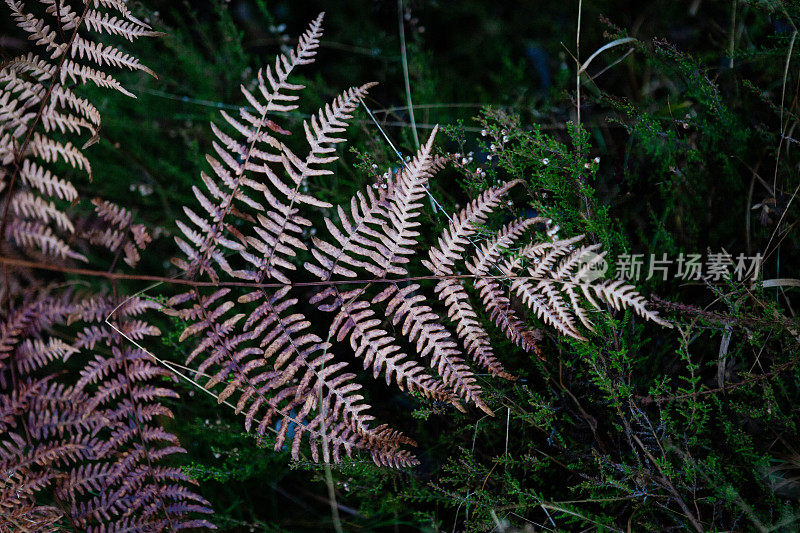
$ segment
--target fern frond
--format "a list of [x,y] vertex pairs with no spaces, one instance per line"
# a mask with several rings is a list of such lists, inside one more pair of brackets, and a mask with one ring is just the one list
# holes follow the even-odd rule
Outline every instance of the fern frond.
[[15,219],[10,222],[6,228],[6,238],[17,243],[19,247],[37,249],[43,254],[65,259],[69,258],[87,262],[86,257],[79,253],[72,250],[67,243],[53,233],[50,227],[38,222],[22,221]]
[[489,215],[500,203],[502,197],[521,181],[515,180],[497,187],[487,190],[452,217],[450,223],[438,240],[438,245],[429,249],[429,259],[422,262],[434,275],[445,277],[435,286],[435,291],[447,306],[448,316],[455,323],[457,333],[474,360],[493,375],[509,379],[513,377],[506,372],[494,354],[488,334],[480,324],[461,280],[445,278],[455,274],[454,268],[455,262],[463,259],[462,254],[471,244],[469,238],[476,233],[478,225],[484,223]]
[[[3,307],[0,313],[0,425],[3,429],[0,449],[0,528],[50,530],[65,526],[91,531],[156,531],[213,526],[195,515],[210,513],[207,502],[185,487],[190,481],[179,469],[161,465],[163,458],[182,451],[174,436],[160,427],[158,417],[172,416],[162,401],[177,395],[162,384],[169,374],[141,350],[128,347],[127,340],[160,333],[141,319],[130,318],[153,306],[133,300],[116,310],[117,330],[104,323],[118,302],[101,296],[78,302],[70,291],[44,285],[32,275],[3,270],[12,277],[3,283]],[[138,252],[150,239],[144,227],[133,223],[129,213],[108,203],[97,202],[98,220],[89,235],[82,235],[59,204],[79,200],[76,188],[67,180],[55,176],[43,163],[62,163],[91,175],[91,167],[76,137],[88,132],[93,139],[99,130],[100,115],[96,107],[76,93],[87,81],[131,95],[109,74],[110,66],[151,72],[132,55],[78,34],[87,28],[129,39],[159,34],[134,18],[120,0],[96,0],[79,3],[84,9],[78,15],[67,1],[39,0],[40,7],[28,8],[32,2],[5,0],[13,19],[39,50],[9,60],[0,70],[0,188],[3,210],[0,228],[12,254],[29,253],[37,258],[87,260],[55,232],[56,228],[84,247],[81,238],[122,247],[130,264],[138,258]],[[78,377],[61,378],[67,358],[81,358],[100,344],[104,348]],[[82,331],[72,343],[64,332],[81,325]],[[38,500],[58,503],[58,512],[37,504]],[[101,11],[113,8],[123,19]],[[50,327],[59,330],[59,336],[49,333]]]
[[[426,185],[436,167],[436,160],[432,154],[432,145],[436,132],[435,128],[427,143],[392,183],[390,192],[376,196],[368,190],[366,199],[362,193],[351,201],[352,224],[343,208],[339,207],[340,218],[344,226],[344,233],[331,221],[326,218],[326,225],[339,246],[330,244],[319,238],[315,238],[312,253],[319,265],[307,263],[305,268],[323,279],[329,279],[336,272],[352,278],[356,271],[340,266],[339,262],[364,270],[379,279],[392,275],[405,275],[408,271],[401,265],[407,262],[419,235],[413,228],[420,224],[414,220],[419,216],[420,199],[427,194]],[[458,394],[488,412],[489,408],[483,403],[472,372],[463,362],[456,344],[440,323],[439,317],[430,307],[419,305],[424,299],[410,296],[420,286],[414,285],[401,289],[395,285],[391,285],[368,303],[359,299],[364,291],[356,291],[352,294],[342,294],[336,286],[319,291],[310,301],[326,311],[340,310],[329,335],[342,341],[349,332],[351,336],[351,345],[357,356],[365,355],[365,368],[371,363],[376,378],[386,362],[391,363],[386,368],[387,384],[396,363],[406,358],[399,350],[393,338],[377,327],[381,322],[369,307],[388,299],[387,314],[395,325],[404,320],[402,333],[415,343],[419,355],[431,357],[431,367],[437,369],[444,383]],[[407,385],[428,396],[441,397],[439,380],[430,380],[412,361],[405,364],[417,375],[426,376],[422,384],[411,384],[401,371],[394,376],[399,385],[405,377]]]
[[[312,62],[320,33],[321,16],[313,23],[293,52],[278,58],[273,69],[258,72],[257,91],[241,90],[252,109],[241,109],[237,117],[222,112],[226,125],[212,125],[214,154],[207,157],[212,173],[200,173],[206,189],[192,188],[200,208],[184,207],[187,220],[178,222],[182,235],[175,240],[186,257],[172,260],[188,277],[207,276],[212,282],[247,287],[241,295],[232,288],[198,286],[167,301],[168,313],[186,322],[180,341],[194,343],[186,362],[195,368],[201,385],[244,417],[245,428],[260,434],[274,428],[277,448],[291,447],[292,457],[299,458],[303,441],[310,445],[312,460],[338,461],[341,452],[366,451],[377,464],[409,465],[417,461],[401,447],[414,442],[386,426],[375,426],[354,375],[333,351],[335,344],[344,344],[374,378],[458,407],[461,398],[491,414],[472,370],[462,355],[459,338],[475,362],[496,376],[511,377],[501,366],[458,272],[457,263],[464,262],[486,311],[507,336],[525,349],[534,350],[542,335],[528,328],[512,308],[505,281],[540,318],[563,333],[582,338],[577,327],[591,323],[582,306],[590,294],[574,281],[584,267],[570,246],[578,240],[530,245],[508,260],[504,256],[536,225],[549,226],[550,221],[538,217],[513,221],[473,250],[472,238],[517,180],[485,192],[455,216],[423,263],[439,281],[435,289],[456,327],[451,334],[419,284],[405,280],[420,240],[420,219],[430,180],[446,160],[431,153],[437,128],[415,156],[381,188],[357,192],[348,203],[323,214],[329,237],[316,236],[308,211],[329,209],[333,206],[309,191],[308,179],[333,173],[323,166],[336,162],[335,146],[371,83],[347,90],[302,124],[309,151],[303,156],[279,139],[290,133],[267,116],[272,112],[295,110],[300,86],[287,81],[295,66]],[[300,308],[299,296],[291,297],[298,260],[307,252],[311,253],[303,268],[321,281],[306,302],[332,317],[325,337]],[[610,284],[591,288],[594,299],[645,310],[644,302],[627,288]],[[533,260],[536,284],[517,275]],[[87,331],[86,343],[101,334]],[[108,395],[119,395],[118,387],[109,387]]]
[[35,219],[45,224],[54,222],[59,229],[70,233],[74,231],[74,227],[67,214],[56,207],[54,203],[45,201],[41,196],[37,196],[28,191],[21,191],[16,194],[12,200],[11,208],[13,213],[18,216],[31,219]]
[[518,277],[511,282],[510,289],[518,294],[526,305],[532,308],[540,318],[563,334],[581,340],[586,338],[577,331],[576,319],[592,332],[593,327],[580,295],[596,310],[600,310],[597,300],[619,310],[630,308],[637,314],[664,326],[671,327],[653,311],[646,308],[646,300],[632,286],[621,281],[598,280],[587,277],[588,270],[603,260],[605,253],[599,253],[600,245],[580,246],[583,234],[573,238],[536,244],[532,243],[523,248],[518,258],[501,266],[501,270],[510,277],[514,276],[525,258],[534,264],[526,269],[530,277]]
[[78,195],[77,191],[71,182],[61,179],[54,175],[49,171],[28,160],[24,160],[20,176],[25,184],[38,190],[43,193],[53,197],[68,201],[72,201],[76,199]]

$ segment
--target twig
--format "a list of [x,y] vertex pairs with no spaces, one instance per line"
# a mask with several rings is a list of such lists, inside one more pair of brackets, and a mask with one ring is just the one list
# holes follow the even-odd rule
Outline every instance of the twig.
[[661,396],[655,397],[651,396],[635,395],[643,405],[648,405],[654,403],[658,405],[674,401],[684,400],[722,392],[753,384],[772,377],[790,368],[794,365],[798,363],[797,359],[782,364],[769,372],[735,383],[730,384],[712,389],[708,389],[692,393],[670,396]]

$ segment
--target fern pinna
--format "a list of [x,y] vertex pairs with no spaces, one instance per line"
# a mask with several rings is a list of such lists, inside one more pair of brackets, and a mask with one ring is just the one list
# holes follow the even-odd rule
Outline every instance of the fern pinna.
[[[435,289],[456,332],[451,332],[419,284],[410,279],[408,266],[418,253],[420,216],[429,181],[448,160],[433,153],[434,130],[426,144],[382,187],[356,192],[348,205],[333,206],[308,193],[308,181],[332,174],[325,166],[334,162],[342,131],[372,84],[348,89],[302,124],[308,149],[299,155],[280,139],[290,133],[273,121],[276,113],[295,110],[301,86],[288,81],[295,68],[313,62],[321,33],[322,14],[301,37],[298,47],[258,74],[257,92],[241,88],[250,107],[242,107],[236,117],[222,111],[225,127],[213,125],[215,154],[206,157],[214,175],[201,174],[206,190],[193,189],[201,209],[185,207],[189,223],[179,223],[183,235],[175,240],[186,256],[173,261],[189,278],[203,282],[167,302],[172,314],[188,322],[181,339],[197,338],[186,363],[194,365],[203,386],[243,416],[245,427],[261,434],[274,430],[276,450],[289,443],[293,458],[300,457],[303,438],[307,438],[313,460],[338,461],[342,452],[365,451],[379,465],[408,466],[418,462],[404,447],[415,442],[385,425],[374,425],[354,373],[347,370],[350,353],[377,379],[463,409],[463,401],[490,413],[468,359],[496,376],[511,378],[495,354],[465,285],[472,282],[489,316],[519,347],[535,350],[538,336],[511,307],[504,279],[541,320],[567,335],[582,339],[577,322],[591,328],[586,302],[596,309],[604,302],[617,309],[629,307],[642,316],[662,323],[630,285],[588,280],[584,271],[594,263],[580,260],[597,246],[574,248],[579,238],[558,241],[551,221],[538,218],[516,219],[476,247],[471,239],[516,181],[486,191],[454,216],[423,264],[439,282]],[[328,330],[315,328],[298,305],[300,296],[332,318]],[[549,230],[554,242],[532,242],[507,259],[505,252],[538,227]],[[322,212],[328,237],[315,237],[309,215]],[[316,282],[300,279],[302,270],[314,275]],[[459,261],[470,274],[460,276]]]
[[31,50],[0,65],[0,251],[5,260],[0,295],[0,531],[55,531],[70,527],[80,531],[157,531],[212,526],[200,516],[210,513],[209,504],[187,487],[193,482],[176,467],[165,464],[169,457],[183,451],[176,438],[159,425],[172,414],[163,401],[176,395],[162,384],[171,375],[127,339],[160,333],[137,316],[154,305],[136,298],[126,300],[101,294],[80,294],[43,279],[27,266],[30,262],[66,269],[104,247],[133,267],[150,238],[145,226],[134,223],[131,212],[104,200],[94,199],[96,216],[81,215],[77,183],[92,177],[90,160],[83,150],[98,140],[101,116],[96,106],[79,93],[88,82],[132,96],[109,72],[117,67],[153,73],[130,54],[95,39],[111,36],[129,41],[159,34],[132,14],[123,0],[40,0],[36,2],[4,0],[11,17],[31,41]]

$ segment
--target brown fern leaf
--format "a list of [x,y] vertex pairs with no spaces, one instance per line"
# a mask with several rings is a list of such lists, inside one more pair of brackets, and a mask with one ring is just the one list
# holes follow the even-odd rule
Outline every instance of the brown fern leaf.
[[[335,146],[371,83],[347,90],[303,124],[308,150],[304,156],[278,140],[289,132],[268,117],[271,112],[294,110],[299,86],[287,81],[295,66],[312,62],[321,32],[321,15],[312,23],[295,50],[258,75],[258,92],[242,89],[251,109],[241,109],[237,118],[222,113],[227,126],[212,125],[214,155],[207,158],[214,173],[201,175],[206,191],[193,187],[200,209],[185,207],[188,223],[178,222],[183,235],[175,240],[186,257],[172,261],[190,278],[205,277],[210,280],[170,299],[167,312],[187,322],[180,341],[195,340],[186,362],[194,367],[204,388],[244,417],[245,428],[261,435],[273,429],[276,449],[290,446],[293,459],[300,458],[302,443],[308,442],[313,460],[338,461],[342,452],[365,451],[379,464],[407,466],[417,462],[403,447],[414,441],[383,425],[375,426],[354,375],[332,350],[332,342],[344,343],[376,379],[382,375],[388,384],[458,406],[461,398],[491,414],[472,370],[462,357],[459,338],[477,364],[496,376],[511,377],[498,361],[455,265],[463,260],[489,316],[514,343],[532,351],[540,339],[512,309],[503,281],[511,277],[512,288],[544,321],[564,333],[581,339],[577,323],[590,324],[582,301],[594,297],[619,308],[628,306],[647,314],[644,300],[630,288],[609,284],[577,289],[582,269],[570,246],[579,239],[531,245],[508,261],[503,255],[536,225],[550,226],[550,221],[538,217],[512,221],[464,259],[478,224],[484,223],[516,181],[485,192],[454,217],[424,263],[439,282],[435,288],[457,328],[452,335],[418,284],[406,279],[420,239],[420,217],[430,180],[447,159],[431,154],[437,128],[415,157],[378,189],[368,188],[324,218],[329,238],[317,237],[308,213],[333,207],[310,192],[310,180],[332,174],[325,166],[336,161]],[[307,282],[296,283],[298,257],[310,253],[304,269],[319,279],[319,288],[309,294],[306,302],[333,317],[325,336],[302,311],[298,295],[289,295]],[[526,285],[529,279],[515,275],[532,260],[540,285]],[[104,339],[102,331],[88,330],[81,339],[82,347]],[[131,336],[147,334],[146,327],[132,320],[127,330]],[[233,287],[247,287],[241,294]]]
[[96,197],[92,201],[99,220],[99,227],[91,228],[83,231],[83,236],[92,244],[103,246],[112,252],[120,250],[124,253],[124,261],[131,267],[135,266],[140,258],[140,252],[151,242],[152,238],[144,225],[134,223],[132,214],[120,206]]
[[[82,85],[90,81],[99,86],[114,89],[131,96],[107,71],[111,68],[124,68],[152,73],[133,56],[109,45],[100,44],[77,32],[85,28],[104,34],[120,35],[130,40],[140,37],[158,35],[129,14],[127,7],[122,10],[123,19],[108,14],[103,8],[111,7],[118,11],[121,6],[110,3],[84,2],[79,14],[66,2],[6,0],[12,18],[42,55],[33,52],[11,59],[0,70],[0,156],[3,166],[0,176],[0,192],[3,196],[0,234],[22,249],[36,249],[38,254],[81,260],[83,256],[71,250],[59,233],[71,236],[75,229],[55,199],[75,200],[75,189],[66,181],[55,176],[40,164],[60,161],[91,176],[91,165],[80,149],[63,136],[89,134],[90,140],[96,138],[100,122],[99,112],[91,103],[75,94],[71,84]],[[34,3],[42,5],[39,9],[28,6]],[[135,256],[131,255],[125,258],[133,263]]]
[[242,212],[249,208],[259,211],[264,209],[261,203],[250,198],[253,193],[263,194],[269,206],[285,219],[284,225],[291,229],[307,226],[308,222],[297,215],[293,206],[278,199],[269,189],[263,178],[254,180],[246,175],[246,170],[262,174],[274,185],[279,194],[288,188],[268,165],[282,162],[282,143],[266,131],[288,134],[267,117],[267,113],[291,111],[298,107],[291,103],[298,98],[294,93],[305,86],[289,83],[288,78],[296,67],[313,62],[322,32],[321,25],[324,14],[320,14],[300,39],[297,47],[288,56],[281,56],[276,60],[274,71],[270,67],[258,72],[258,88],[262,98],[257,97],[242,86],[241,91],[259,115],[255,116],[243,107],[240,111],[240,121],[223,112],[222,116],[244,139],[243,143],[234,139],[215,126],[211,126],[219,142],[213,145],[221,161],[211,156],[206,156],[220,184],[203,172],[201,175],[211,199],[194,186],[194,194],[207,214],[201,217],[185,207],[187,216],[197,225],[201,234],[179,221],[179,226],[189,242],[176,237],[177,244],[190,260],[176,259],[175,264],[190,276],[206,274],[213,280],[218,279],[217,267],[231,275],[232,271],[224,255],[224,250],[241,251],[248,242],[234,227],[228,216],[251,223],[256,219]]
[[466,264],[467,271],[476,276],[475,287],[479,292],[480,297],[495,324],[503,331],[510,340],[527,351],[532,351],[536,345],[538,338],[536,334],[525,327],[522,321],[511,307],[511,304],[498,280],[494,279],[490,274],[491,267],[496,264],[501,256],[502,250],[507,248],[527,230],[536,224],[544,222],[540,217],[527,219],[518,219],[508,224],[495,235],[492,239],[478,247],[472,260]]
[[[158,418],[172,416],[160,400],[177,396],[162,384],[168,373],[127,340],[160,333],[141,319],[130,319],[152,305],[133,300],[117,308],[117,330],[104,322],[119,302],[109,298],[80,299],[68,290],[45,285],[31,272],[14,271],[4,280],[0,321],[0,516],[0,529],[47,531],[66,527],[88,531],[157,531],[214,526],[196,515],[209,513],[208,504],[185,486],[192,481],[177,468],[164,465],[162,459],[182,451],[175,437],[160,427]],[[96,107],[76,93],[86,81],[131,95],[108,72],[113,66],[151,72],[128,53],[89,40],[84,29],[133,38],[158,34],[134,18],[120,0],[86,0],[76,14],[69,3],[57,0],[22,1],[5,0],[12,17],[37,50],[4,62],[0,75],[0,225],[4,255],[29,255],[38,260],[85,260],[76,247],[86,245],[64,207],[79,199],[74,185],[47,170],[50,162],[91,174],[91,164],[78,146],[96,140],[101,117]],[[103,245],[116,241],[118,232],[140,250],[149,239],[144,227],[132,224],[128,213],[105,203],[97,203]],[[65,372],[67,358],[84,358],[97,347],[104,353],[86,363],[77,377]],[[69,329],[82,328],[73,343],[69,340]],[[56,502],[56,509],[38,504]]]
[[[233,299],[229,289],[204,292],[196,289],[170,299],[171,313],[189,322],[181,338],[199,336],[199,341],[187,360],[206,376],[202,384],[244,416],[246,428],[264,434],[276,425],[276,448],[282,448],[292,427],[291,455],[299,459],[301,442],[305,439],[311,444],[312,458],[329,457],[338,460],[342,451],[366,450],[378,464],[411,465],[417,461],[399,446],[414,442],[397,432],[373,427],[358,384],[329,350],[330,344],[309,330],[310,321],[293,309],[298,300],[288,297],[289,285],[275,290],[256,287],[269,277],[288,284],[288,273],[296,268],[292,261],[298,251],[305,250],[303,229],[312,223],[299,214],[300,206],[331,207],[305,192],[308,179],[331,173],[321,166],[335,161],[332,146],[344,140],[338,136],[372,83],[346,91],[304,124],[309,151],[304,157],[298,156],[270,133],[284,135],[289,133],[266,116],[271,112],[294,110],[297,96],[291,93],[303,88],[287,81],[294,67],[312,62],[321,32],[321,14],[300,40],[297,48],[258,76],[258,96],[241,89],[258,116],[243,108],[238,119],[223,113],[224,120],[239,134],[239,139],[214,126],[216,156],[207,158],[216,178],[201,174],[208,193],[193,188],[203,214],[184,208],[192,226],[179,222],[184,238],[175,239],[188,258],[173,261],[190,276],[205,275],[216,282],[224,274],[254,283],[254,290]],[[236,219],[247,222],[241,227],[252,227],[253,234],[247,236],[232,224]],[[249,313],[233,313],[235,306],[246,307]]]
[[[419,303],[425,299],[411,296],[420,287],[415,284],[402,289],[391,283],[387,288],[368,302],[362,299],[365,288],[342,295],[336,285],[319,291],[311,300],[323,310],[339,312],[328,335],[341,341],[350,333],[352,347],[357,356],[365,355],[364,366],[372,365],[376,377],[385,365],[388,384],[399,360],[407,359],[392,336],[377,327],[381,322],[369,307],[387,300],[387,315],[396,326],[403,319],[403,335],[416,344],[417,352],[424,357],[431,356],[431,367],[437,369],[444,383],[458,394],[486,411],[491,411],[482,401],[472,372],[462,361],[458,347],[431,308]],[[407,270],[401,265],[408,262],[419,233],[412,228],[418,226],[419,200],[426,195],[427,182],[442,162],[432,156],[432,145],[436,132],[435,128],[427,143],[396,177],[387,193],[380,200],[368,192],[373,205],[365,205],[364,195],[359,196],[361,207],[356,202],[350,215],[357,224],[351,225],[343,208],[339,208],[345,228],[344,234],[328,219],[326,225],[339,246],[332,245],[318,238],[314,239],[315,249],[311,251],[319,264],[307,264],[306,268],[324,280],[337,272],[349,277],[356,275],[354,270],[339,266],[340,262],[365,271],[379,279],[392,275],[406,276]],[[409,360],[396,372],[395,380],[432,397],[441,396],[440,385],[426,377],[423,385],[434,384],[436,388],[427,390],[409,382],[405,374],[410,368],[416,377],[423,371]]]
[[455,322],[458,335],[473,358],[482,367],[488,370],[492,375],[509,379],[513,378],[503,367],[494,354],[488,334],[479,323],[477,315],[471,304],[461,279],[446,278],[454,275],[455,262],[463,259],[462,254],[470,244],[469,238],[477,232],[476,226],[485,222],[490,213],[500,204],[501,198],[520,180],[515,180],[485,191],[452,218],[449,225],[438,239],[438,245],[429,249],[429,259],[422,262],[434,275],[443,277],[435,287],[435,291],[444,302],[448,310],[448,317]]

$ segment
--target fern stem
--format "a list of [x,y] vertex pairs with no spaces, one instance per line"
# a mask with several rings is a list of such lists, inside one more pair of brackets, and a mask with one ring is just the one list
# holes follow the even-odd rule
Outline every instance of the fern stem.
[[353,279],[284,283],[230,282],[199,281],[174,277],[120,273],[81,268],[74,268],[0,256],[0,265],[11,266],[71,274],[122,280],[158,282],[177,285],[183,285],[195,287],[214,287],[218,288],[227,287],[264,288],[334,286],[382,283],[403,283],[421,281],[436,281],[450,279],[487,279],[499,281],[527,280],[536,281],[547,281],[561,283],[573,283],[569,281],[543,276],[527,276],[475,274],[434,275],[391,278]]

